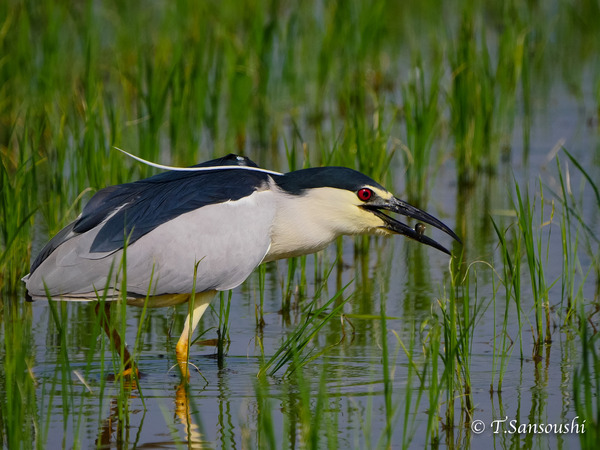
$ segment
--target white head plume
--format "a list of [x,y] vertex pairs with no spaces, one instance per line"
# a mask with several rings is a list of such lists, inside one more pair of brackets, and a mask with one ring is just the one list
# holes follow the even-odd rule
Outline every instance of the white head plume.
[[148,161],[115,146],[112,147],[117,150],[138,161],[149,166],[165,170],[177,171],[196,172],[220,170],[244,170],[253,171],[277,175],[283,175],[282,173],[257,167],[230,165],[216,166],[200,167],[179,167],[164,165]]

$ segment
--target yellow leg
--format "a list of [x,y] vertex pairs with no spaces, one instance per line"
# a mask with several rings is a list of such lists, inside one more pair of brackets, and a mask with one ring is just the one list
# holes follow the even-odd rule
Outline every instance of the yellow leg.
[[214,296],[216,291],[209,291],[201,293],[195,295],[194,304],[190,306],[188,315],[186,319],[183,331],[179,340],[176,346],[176,356],[183,377],[189,379],[188,365],[189,353],[189,343],[194,331],[198,324],[200,319],[209,305]]
[[207,447],[203,443],[203,436],[198,425],[194,421],[193,417],[190,412],[190,407],[188,393],[189,384],[186,382],[181,382],[177,388],[175,396],[175,412],[181,424],[184,425],[185,435],[184,443],[187,443],[188,448],[203,448]]

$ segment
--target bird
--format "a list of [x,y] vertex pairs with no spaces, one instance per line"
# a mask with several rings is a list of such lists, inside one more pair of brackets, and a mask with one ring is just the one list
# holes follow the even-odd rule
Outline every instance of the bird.
[[[311,167],[284,173],[262,169],[247,157],[231,154],[193,166],[180,168],[154,164],[131,155],[138,160],[168,170],[145,179],[103,188],[93,195],[77,218],[61,230],[44,246],[31,265],[29,274],[23,277],[29,300],[96,301],[96,312],[103,298],[107,316],[114,301],[124,297],[129,305],[155,307],[175,306],[193,300],[174,352],[183,375],[187,373],[190,339],[200,319],[217,292],[236,288],[262,263],[314,253],[323,249],[341,235],[402,235],[451,255],[450,251],[424,233],[426,223],[441,230],[460,243],[459,237],[449,227],[436,218],[398,198],[367,175],[347,167]],[[117,332],[110,330],[105,316],[103,326],[117,348],[122,348]],[[392,217],[389,212],[419,221],[414,228]],[[125,348],[124,362],[133,364]]]

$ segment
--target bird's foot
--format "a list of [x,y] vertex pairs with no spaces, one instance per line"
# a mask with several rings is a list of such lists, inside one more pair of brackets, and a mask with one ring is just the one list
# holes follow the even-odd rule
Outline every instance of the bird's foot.
[[124,378],[135,380],[135,379],[139,379],[142,374],[137,368],[138,367],[130,367],[121,372],[120,376]]
[[119,379],[123,379],[126,383],[131,385],[134,389],[136,386],[136,381],[142,377],[143,373],[138,370],[136,366],[130,366],[121,372],[117,374],[110,374],[106,377],[108,381],[115,381]]
[[189,371],[189,351],[188,342],[180,340],[177,344],[175,350],[177,362],[183,379],[189,381],[190,376]]

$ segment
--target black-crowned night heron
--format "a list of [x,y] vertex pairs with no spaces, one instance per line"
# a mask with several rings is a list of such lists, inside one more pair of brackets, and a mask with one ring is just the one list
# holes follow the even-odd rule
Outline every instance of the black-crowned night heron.
[[[449,254],[448,250],[424,234],[424,226],[419,224],[413,228],[388,216],[385,211],[399,214],[433,226],[459,240],[455,233],[439,220],[395,197],[377,182],[357,171],[342,167],[309,168],[282,174],[258,168],[249,158],[230,155],[189,168],[169,171],[139,181],[105,188],[97,192],[85,206],[81,215],[52,238],[33,262],[30,273],[23,278],[31,299],[81,300],[92,301],[104,296],[108,302],[126,294],[127,304],[143,306],[148,296],[148,307],[176,305],[188,301],[192,292],[197,293],[176,348],[177,359],[184,373],[187,368],[189,338],[216,292],[234,288],[242,283],[260,263],[317,252],[342,235],[376,234],[381,235],[401,234]],[[122,259],[126,259],[126,278],[119,269]]]

